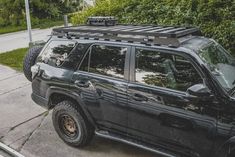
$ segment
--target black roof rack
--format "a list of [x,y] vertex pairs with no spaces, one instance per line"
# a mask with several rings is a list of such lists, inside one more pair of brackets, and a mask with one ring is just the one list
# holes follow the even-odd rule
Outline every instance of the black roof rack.
[[81,25],[79,26],[71,27],[67,27],[57,28],[53,29],[53,35],[59,35],[63,34],[64,35],[78,37],[95,38],[104,39],[117,40],[121,40],[139,42],[144,42],[148,43],[164,45],[168,46],[179,47],[180,45],[180,38],[181,38],[192,35],[201,35],[200,29],[191,27],[166,26],[148,25],[123,25],[103,26],[85,25]]

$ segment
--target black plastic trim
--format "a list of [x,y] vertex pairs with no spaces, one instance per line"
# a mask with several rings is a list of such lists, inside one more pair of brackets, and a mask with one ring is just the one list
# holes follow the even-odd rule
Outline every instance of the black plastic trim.
[[38,95],[34,93],[32,93],[31,96],[32,100],[37,104],[43,107],[44,108],[49,109],[49,100]]

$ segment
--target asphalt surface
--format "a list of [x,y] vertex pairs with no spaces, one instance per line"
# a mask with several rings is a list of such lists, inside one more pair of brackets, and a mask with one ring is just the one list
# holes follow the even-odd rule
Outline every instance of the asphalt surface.
[[52,123],[51,117],[51,113],[45,110],[34,103],[30,98],[31,90],[30,82],[27,81],[22,73],[17,72],[7,67],[0,65],[0,141],[12,148],[16,150],[22,154],[27,157],[99,157],[156,157],[156,155],[144,150],[131,146],[122,143],[116,142],[98,137],[94,137],[93,141],[91,142],[90,146],[80,149],[68,146],[60,139],[54,130]]
[[[15,49],[28,47],[29,46],[28,43],[29,43],[28,32],[26,31],[19,31],[21,32],[17,32],[0,35],[0,53],[7,52],[5,51],[10,51]],[[49,35],[51,34],[52,28],[48,28],[50,29],[36,29],[32,30],[32,34],[33,40],[34,41],[42,40],[47,41],[49,38],[48,34]]]

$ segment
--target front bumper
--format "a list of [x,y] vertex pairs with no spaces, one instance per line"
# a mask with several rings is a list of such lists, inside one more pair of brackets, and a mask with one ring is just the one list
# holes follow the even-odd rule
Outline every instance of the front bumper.
[[49,100],[38,95],[34,93],[32,93],[31,96],[32,100],[37,104],[44,108],[49,109]]

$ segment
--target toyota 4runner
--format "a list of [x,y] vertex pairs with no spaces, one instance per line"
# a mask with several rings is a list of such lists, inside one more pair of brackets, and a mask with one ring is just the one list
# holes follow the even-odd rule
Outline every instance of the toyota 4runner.
[[32,99],[39,105],[48,109],[53,109],[52,117],[55,130],[63,141],[72,146],[81,147],[87,145],[95,135],[137,146],[168,157],[178,156],[189,157],[235,157],[235,60],[223,47],[213,40],[202,36],[198,28],[148,25],[127,25],[117,24],[113,18],[99,17],[97,18],[89,18],[88,24],[72,27],[54,28],[50,40],[43,46],[35,46],[30,49],[24,60],[24,74],[32,83]]

